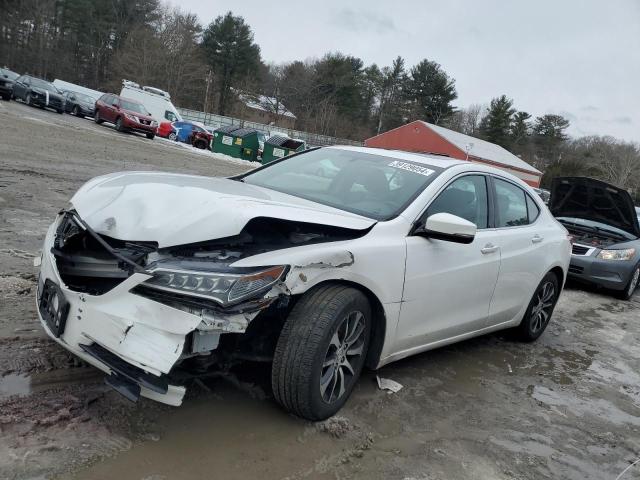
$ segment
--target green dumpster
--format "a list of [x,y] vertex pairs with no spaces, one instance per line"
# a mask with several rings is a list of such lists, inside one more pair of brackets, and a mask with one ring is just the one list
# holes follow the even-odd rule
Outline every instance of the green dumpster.
[[214,130],[214,138],[212,151],[215,152],[250,161],[257,161],[259,143],[258,140],[258,132],[254,129],[242,128],[235,126],[227,126]]
[[305,142],[301,140],[297,140],[282,136],[274,135],[265,141],[262,156],[262,163],[265,164],[277,159],[282,158],[296,152],[302,152],[305,148]]

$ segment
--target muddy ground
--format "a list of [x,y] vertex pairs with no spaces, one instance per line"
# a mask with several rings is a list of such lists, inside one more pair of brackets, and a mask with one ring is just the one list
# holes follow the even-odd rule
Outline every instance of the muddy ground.
[[[365,374],[340,416],[316,425],[285,414],[275,405],[268,386],[268,365],[246,364],[237,375],[207,380],[191,388],[182,408],[170,408],[144,399],[133,405],[103,385],[101,373],[79,362],[46,338],[36,318],[33,258],[38,253],[47,226],[81,183],[98,174],[120,170],[164,170],[226,176],[243,171],[247,166],[157,140],[119,133],[90,121],[30,108],[18,103],[0,102],[0,279],[0,479],[84,479],[155,480],[217,478],[305,479],[395,478],[400,479],[614,479],[640,455],[640,293],[630,302],[619,301],[605,293],[570,285],[563,295],[549,329],[537,343],[522,345],[501,334],[487,336],[410,358],[383,368],[379,374],[405,385],[397,395],[378,391],[372,371]],[[631,467],[620,480],[640,479],[640,467]]]

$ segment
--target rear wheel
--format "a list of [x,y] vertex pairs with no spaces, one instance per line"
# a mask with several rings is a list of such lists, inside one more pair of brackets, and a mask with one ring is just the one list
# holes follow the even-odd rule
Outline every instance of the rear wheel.
[[196,148],[201,149],[206,149],[206,142],[202,140],[197,140],[194,145]]
[[94,115],[94,119],[95,123],[100,124],[104,123],[100,116],[100,114],[98,110],[96,110]]
[[168,136],[168,139],[172,141],[176,141],[177,140],[177,136],[175,132],[171,132]]
[[155,134],[151,133],[147,133],[146,136],[147,138],[152,140],[153,138],[154,140]]
[[75,105],[72,110],[72,114],[75,116],[80,116],[79,106]]
[[623,291],[617,292],[618,297],[624,300],[630,300],[637,288],[640,283],[640,263],[635,266],[635,267],[625,288]]
[[124,126],[123,122],[122,117],[118,117],[116,120],[115,125],[116,130],[120,132],[123,132],[124,130]]
[[364,364],[369,344],[371,327],[371,308],[365,295],[357,289],[340,285],[330,285],[319,287],[307,293],[295,306],[286,321],[277,343],[272,369],[272,386],[274,395],[278,403],[287,410],[308,420],[323,420],[336,413],[348,399],[358,379]]
[[560,293],[558,277],[554,273],[548,272],[538,286],[528,306],[520,325],[515,329],[520,340],[528,342],[535,341],[545,330],[550,320]]

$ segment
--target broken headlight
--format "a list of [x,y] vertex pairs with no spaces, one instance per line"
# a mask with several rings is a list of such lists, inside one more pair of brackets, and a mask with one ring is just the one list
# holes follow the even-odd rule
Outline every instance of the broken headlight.
[[632,259],[635,254],[635,248],[628,248],[630,249],[610,250],[602,250],[598,253],[597,258],[605,260],[628,260]]
[[283,275],[286,270],[285,266],[266,267],[262,270],[239,274],[235,273],[227,273],[181,270],[162,267],[152,270],[153,277],[143,283],[146,287],[167,291],[213,300],[225,305],[234,303],[251,297],[266,290],[277,282]]

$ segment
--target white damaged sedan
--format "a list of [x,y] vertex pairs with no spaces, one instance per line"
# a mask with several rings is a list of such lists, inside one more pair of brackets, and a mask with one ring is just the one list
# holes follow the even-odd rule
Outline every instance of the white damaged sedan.
[[[551,215],[534,191],[515,177],[491,167],[434,156],[352,147],[330,147],[303,152],[231,179],[151,172],[116,173],[94,178],[81,187],[48,230],[43,249],[38,287],[38,312],[46,332],[67,349],[108,374],[106,382],[133,401],[141,396],[179,406],[190,378],[244,360],[272,362],[271,377],[274,397],[285,409],[310,420],[324,419],[338,411],[348,398],[364,366],[374,369],[414,354],[496,330],[511,328],[525,341],[536,340],[546,328],[565,281],[572,247],[566,231]],[[318,176],[319,166],[329,164],[335,174]]]

